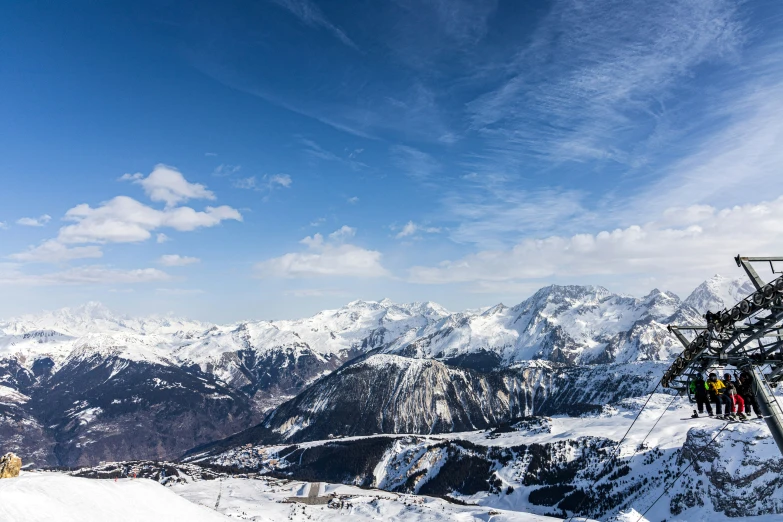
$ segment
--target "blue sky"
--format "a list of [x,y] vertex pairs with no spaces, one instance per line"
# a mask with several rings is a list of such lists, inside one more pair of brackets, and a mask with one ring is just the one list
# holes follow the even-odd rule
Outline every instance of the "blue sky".
[[642,296],[654,287],[685,293],[715,272],[739,276],[732,255],[781,255],[783,229],[783,4],[774,1],[664,0],[655,3],[633,0],[522,2],[495,0],[392,0],[387,2],[290,0],[119,3],[76,0],[72,2],[13,2],[0,23],[0,180],[0,318],[97,299],[124,313],[172,313],[216,321],[302,316],[355,299],[433,300],[453,309],[517,302],[549,283],[601,284],[612,290]]

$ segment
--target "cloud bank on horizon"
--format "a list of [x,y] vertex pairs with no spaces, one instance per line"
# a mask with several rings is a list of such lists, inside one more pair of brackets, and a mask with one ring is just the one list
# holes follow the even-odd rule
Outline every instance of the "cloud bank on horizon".
[[10,298],[0,306],[0,316],[99,299],[127,312],[169,311],[216,320],[303,315],[353,298],[438,301],[453,309],[518,300],[548,283],[602,284],[614,291],[641,294],[657,287],[683,293],[718,271],[731,276],[733,255],[780,255],[783,238],[783,5],[770,1],[687,0],[582,2],[567,0],[522,5],[506,0],[395,0],[379,6],[358,2],[330,4],[309,0],[270,0],[253,4],[207,5],[194,10],[185,2],[94,7],[77,16],[62,5],[46,11],[19,4],[0,28],[18,43],[7,59],[12,80],[1,86],[7,114],[0,206],[0,286]]

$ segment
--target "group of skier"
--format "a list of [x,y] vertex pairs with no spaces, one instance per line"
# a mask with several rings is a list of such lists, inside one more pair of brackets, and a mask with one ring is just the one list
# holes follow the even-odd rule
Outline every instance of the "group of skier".
[[690,382],[691,393],[697,401],[698,413],[694,410],[693,418],[698,418],[699,414],[703,414],[705,407],[709,416],[714,416],[711,403],[715,405],[715,418],[730,420],[746,420],[753,410],[758,419],[762,417],[756,399],[753,377],[748,371],[742,371],[735,382],[729,373],[724,374],[723,380],[719,379],[716,373],[710,373],[707,380],[700,376]]

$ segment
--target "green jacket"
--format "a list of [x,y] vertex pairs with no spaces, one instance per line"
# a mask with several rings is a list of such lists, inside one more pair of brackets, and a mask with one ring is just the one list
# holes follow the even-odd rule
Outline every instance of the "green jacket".
[[[691,381],[689,385],[690,391],[693,395],[697,393],[697,388],[696,381]],[[709,390],[709,385],[708,387],[706,380],[703,385],[703,388],[705,392]]]

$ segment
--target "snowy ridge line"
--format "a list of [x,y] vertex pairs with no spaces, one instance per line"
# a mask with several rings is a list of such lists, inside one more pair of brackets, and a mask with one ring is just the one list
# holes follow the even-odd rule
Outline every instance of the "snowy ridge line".
[[571,363],[669,359],[680,350],[663,328],[670,321],[686,322],[699,321],[704,309],[725,303],[746,291],[748,283],[716,276],[698,287],[684,302],[673,294],[656,290],[641,299],[615,294],[601,287],[553,286],[543,288],[515,307],[497,306],[484,310],[453,313],[434,303],[395,304],[390,301],[353,301],[341,309],[323,311],[303,320],[245,321],[223,326],[183,319],[155,317],[137,318],[116,315],[98,303],[0,322],[0,358],[11,356],[30,361],[47,356],[59,367],[78,346],[99,353],[107,351],[133,359],[168,361],[174,364],[198,364],[206,371],[207,366],[225,367],[225,355],[251,349],[258,352],[285,349],[295,354],[312,353],[320,359],[355,350],[354,356],[374,349],[408,356],[449,361],[467,357],[484,356],[483,364],[508,366],[538,359]]

